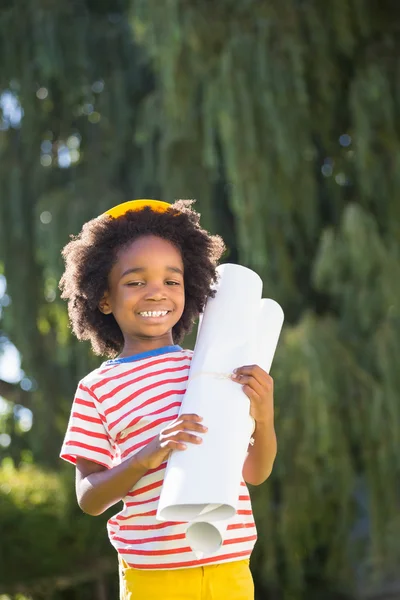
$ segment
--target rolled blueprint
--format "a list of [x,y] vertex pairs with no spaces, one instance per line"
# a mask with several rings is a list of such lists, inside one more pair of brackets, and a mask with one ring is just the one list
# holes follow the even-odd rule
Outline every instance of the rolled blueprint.
[[[209,428],[201,445],[188,445],[186,452],[173,452],[169,459],[158,506],[157,518],[161,520],[188,522],[187,541],[198,556],[215,552],[220,546],[229,520],[236,512],[243,466],[254,424],[249,414],[250,403],[241,386],[231,380],[232,369],[247,364],[259,364],[264,370],[269,370],[276,347],[284,316],[278,304],[270,300],[261,300],[262,282],[256,273],[244,267],[229,264],[218,267],[219,279],[216,296],[208,300],[199,330],[189,376],[188,386],[181,408],[181,413],[197,413],[203,417],[203,423]],[[266,326],[272,331],[270,336],[266,330]]]

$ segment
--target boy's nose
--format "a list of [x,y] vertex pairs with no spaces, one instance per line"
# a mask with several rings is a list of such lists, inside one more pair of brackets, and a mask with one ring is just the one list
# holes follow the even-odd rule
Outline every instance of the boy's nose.
[[154,286],[150,289],[148,289],[148,293],[146,295],[146,299],[151,300],[158,301],[166,298],[165,289],[164,289],[160,286]]

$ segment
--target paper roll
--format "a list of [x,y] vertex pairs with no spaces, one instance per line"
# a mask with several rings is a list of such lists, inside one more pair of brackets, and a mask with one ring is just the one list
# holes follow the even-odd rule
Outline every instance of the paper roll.
[[219,279],[216,296],[208,300],[199,329],[190,371],[188,385],[180,413],[197,413],[203,417],[203,423],[209,428],[201,445],[191,445],[183,452],[173,452],[169,459],[159,501],[157,519],[189,523],[186,535],[189,544],[198,557],[215,553],[221,545],[229,520],[236,512],[243,466],[254,425],[249,413],[250,403],[241,386],[230,379],[233,369],[246,364],[257,364],[269,371],[283,321],[283,311],[274,300],[261,300],[262,282],[258,275],[245,267],[227,264],[218,268]]
[[202,558],[216,553],[221,548],[227,528],[229,520],[211,522],[203,521],[189,523],[186,532],[186,539],[197,559],[202,559]]
[[259,332],[257,337],[258,341],[258,365],[269,374],[272,363],[284,321],[284,314],[280,305],[275,301],[271,299],[262,299],[260,306]]
[[189,444],[186,451],[173,453],[168,462],[159,502],[157,519],[174,521],[189,521],[202,520],[207,511],[207,521],[225,519],[235,514],[236,509],[238,485],[253,425],[249,413],[249,401],[239,385],[230,379],[233,369],[241,365],[254,363],[258,351],[255,334],[256,316],[259,312],[262,282],[258,275],[249,269],[236,265],[226,264],[218,268],[219,279],[216,296],[208,300],[202,320],[191,365],[187,390],[182,403],[181,413],[197,413],[203,417],[203,423],[209,428],[200,446]]
[[250,362],[254,359],[258,352],[256,336],[256,321],[259,313],[262,288],[262,282],[259,276],[253,271],[242,266],[230,264],[224,264],[217,268],[219,279],[216,289],[216,297],[208,299],[200,324],[192,361],[189,379],[193,378],[197,373],[210,372],[221,374],[231,374],[234,368]]
[[241,479],[242,469],[253,427],[253,423],[249,414],[249,401],[238,384],[230,380],[220,380],[207,375],[189,383],[182,412],[200,414],[208,430],[201,445],[188,445],[187,450],[173,453],[169,460],[160,497],[157,517],[162,520],[182,522],[204,520],[211,521],[229,518],[235,514],[238,494],[238,483]]
[[[284,320],[284,314],[282,309],[278,303],[270,299],[262,299],[260,303],[260,314],[257,323],[257,333],[256,338],[258,342],[258,349],[257,364],[269,374]],[[195,555],[199,559],[214,554],[221,548],[227,528],[230,520],[208,522],[205,514],[205,520],[203,521],[189,523],[186,533],[186,538]]]

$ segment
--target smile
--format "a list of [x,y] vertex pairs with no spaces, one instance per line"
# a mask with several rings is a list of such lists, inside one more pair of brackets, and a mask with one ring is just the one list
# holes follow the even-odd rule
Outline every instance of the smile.
[[163,311],[145,311],[139,312],[139,315],[146,318],[157,318],[166,316],[170,311],[165,310]]

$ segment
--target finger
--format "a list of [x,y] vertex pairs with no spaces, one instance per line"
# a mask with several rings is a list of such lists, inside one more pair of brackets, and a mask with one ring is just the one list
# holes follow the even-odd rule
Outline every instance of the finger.
[[232,375],[232,378],[234,381],[237,380],[238,376],[244,375],[248,375],[252,376],[260,383],[272,388],[273,386],[273,378],[265,371],[257,365],[249,365],[247,366],[243,366],[235,369]]
[[160,443],[160,447],[165,450],[165,449],[169,449],[171,451],[175,450],[179,450],[182,451],[187,449],[187,445],[185,443],[178,441],[169,439],[165,441]]
[[203,418],[196,414],[183,414],[169,424],[164,427],[163,430],[170,430],[178,425],[183,427],[183,423],[185,423],[189,421],[196,424],[196,425],[203,420]]
[[261,396],[266,393],[265,392],[265,385],[266,384],[262,385],[252,376],[246,375],[239,375],[235,380],[235,381],[243,386],[247,386],[249,387],[260,396]]
[[196,444],[201,444],[203,440],[200,436],[196,436],[195,434],[180,430],[169,432],[167,436],[163,435],[160,436],[163,444],[166,440],[170,440],[172,439],[178,442],[186,442]]
[[233,374],[238,373],[252,375],[256,377],[259,377],[267,379],[271,376],[263,369],[258,365],[254,364],[255,365],[245,365],[233,370]]
[[209,430],[208,429],[205,425],[199,423],[188,421],[186,421],[182,423],[182,428],[188,430],[194,431],[202,433],[204,433]]
[[186,421],[180,420],[175,421],[168,426],[163,429],[163,431],[168,431],[168,432],[184,430],[188,430],[203,433],[205,433],[208,429],[207,427],[199,423],[187,420]]
[[243,390],[244,392],[248,397],[252,403],[259,403],[261,402],[261,398],[260,396],[253,388],[246,384],[246,385],[243,386]]
[[196,414],[183,414],[179,416],[179,419],[184,420],[189,420],[197,422],[199,422],[203,420],[203,417],[200,416]]

